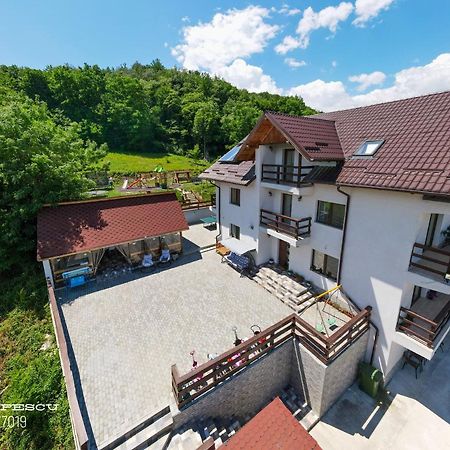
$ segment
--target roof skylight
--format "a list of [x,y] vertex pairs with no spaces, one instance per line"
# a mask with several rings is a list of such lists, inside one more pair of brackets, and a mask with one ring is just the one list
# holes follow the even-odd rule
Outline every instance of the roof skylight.
[[373,156],[378,150],[384,142],[383,140],[371,140],[369,141],[365,141],[358,149],[354,154],[356,156]]

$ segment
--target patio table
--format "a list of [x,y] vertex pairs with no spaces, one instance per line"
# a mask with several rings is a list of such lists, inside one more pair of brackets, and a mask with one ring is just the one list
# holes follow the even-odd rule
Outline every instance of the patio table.
[[209,216],[201,219],[200,220],[203,224],[204,227],[207,227],[217,223],[216,217],[214,216]]

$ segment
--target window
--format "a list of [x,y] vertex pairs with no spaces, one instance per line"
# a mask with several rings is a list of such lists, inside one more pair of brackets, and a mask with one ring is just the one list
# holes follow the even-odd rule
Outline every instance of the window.
[[231,188],[230,197],[230,203],[234,205],[240,206],[240,189],[235,188]]
[[316,250],[312,250],[312,257],[311,270],[315,272],[319,273],[335,281],[336,281],[339,264],[339,259],[335,258]]
[[356,156],[373,156],[378,150],[384,142],[383,140],[375,140],[373,141],[367,141],[362,144],[354,154]]
[[318,201],[317,211],[316,222],[332,226],[341,229],[343,228],[343,226],[345,215],[345,205],[322,201]]
[[230,237],[237,238],[235,239],[240,239],[240,227],[236,225],[232,224],[230,224]]

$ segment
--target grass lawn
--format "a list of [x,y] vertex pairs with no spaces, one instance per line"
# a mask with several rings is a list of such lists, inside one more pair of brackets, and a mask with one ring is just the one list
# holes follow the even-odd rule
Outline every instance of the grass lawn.
[[175,170],[191,170],[194,174],[198,174],[211,164],[204,160],[195,160],[185,156],[164,153],[150,152],[127,152],[111,152],[105,157],[105,161],[110,163],[110,173],[117,173],[150,172],[158,165],[162,165],[164,169],[168,171]]

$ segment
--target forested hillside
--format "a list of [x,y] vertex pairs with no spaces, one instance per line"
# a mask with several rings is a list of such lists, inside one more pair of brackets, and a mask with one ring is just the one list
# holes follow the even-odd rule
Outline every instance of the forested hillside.
[[101,144],[106,143],[110,151],[162,151],[199,156],[206,150],[211,157],[242,138],[248,133],[263,110],[271,110],[300,115],[310,114],[315,111],[305,105],[302,99],[264,93],[257,94],[238,89],[225,81],[202,73],[166,68],[157,60],[148,65],[135,64],[130,68],[124,66],[116,69],[102,69],[97,66],[87,66],[77,68],[66,66],[51,67],[41,70],[11,66],[0,66],[0,84],[22,92],[33,99],[37,98],[47,104],[50,110],[80,124],[81,136]]

